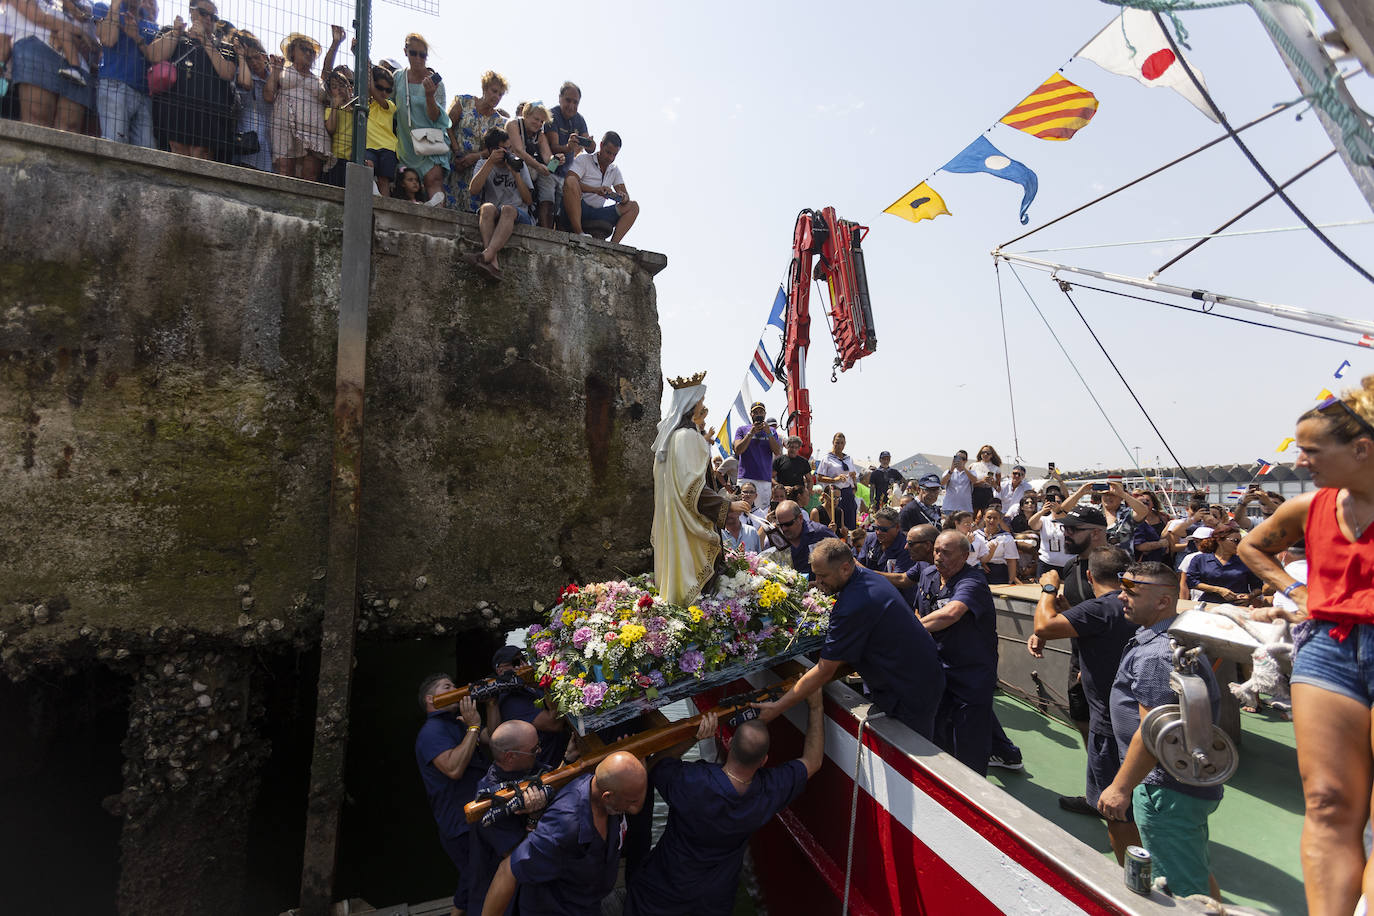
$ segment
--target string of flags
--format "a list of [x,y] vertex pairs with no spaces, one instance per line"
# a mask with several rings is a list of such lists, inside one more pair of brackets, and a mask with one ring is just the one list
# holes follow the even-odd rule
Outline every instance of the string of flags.
[[715,433],[715,447],[722,458],[734,455],[733,442],[735,432],[743,426],[750,425],[749,407],[755,400],[750,383],[751,379],[758,385],[761,392],[766,392],[778,381],[774,368],[776,361],[770,354],[765,341],[769,328],[776,328],[780,335],[785,331],[787,300],[785,289],[780,284],[771,307],[767,322],[760,336],[737,394],[730,409]]
[[[999,124],[1041,140],[1065,142],[1089,124],[1099,108],[1099,101],[1092,91],[1071,81],[1057,70],[959,153],[936,171],[958,174],[984,173],[1019,184],[1023,190],[1018,216],[1022,225],[1029,223],[1029,210],[1038,190],[1038,177],[1031,167],[1001,152],[986,136]],[[1069,59],[1085,59],[1114,74],[1130,77],[1147,86],[1169,88],[1180,94],[1213,122],[1218,119],[1184,69],[1159,23],[1149,11],[1127,8]],[[914,223],[952,214],[943,197],[929,184],[929,175],[883,211]],[[1188,60],[1188,65],[1204,84],[1199,69]],[[1374,336],[1360,344],[1374,348]]]

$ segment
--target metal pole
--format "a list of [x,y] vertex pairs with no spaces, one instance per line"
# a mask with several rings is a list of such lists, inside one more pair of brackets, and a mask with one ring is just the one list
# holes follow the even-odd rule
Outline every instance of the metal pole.
[[370,31],[371,5],[370,0],[358,0],[356,9],[355,34],[357,45],[355,64],[355,93],[359,99],[355,112],[352,161],[361,165],[365,162],[367,121],[370,99],[369,87],[371,82],[370,63]]
[[372,170],[352,161],[346,167],[341,289],[338,325],[333,451],[325,605],[321,636],[321,653],[300,901],[302,916],[326,916],[332,906],[338,829],[343,798],[356,628],[356,576],[360,508],[365,366],[372,227]]
[[1053,274],[1067,272],[1205,302],[1259,312],[1292,321],[1332,328],[1360,335],[1374,334],[1374,321],[1349,319],[1296,307],[1225,295],[1106,272],[1060,264],[1018,254],[1003,252],[999,249],[992,252],[994,257],[1049,271]]
[[[1302,10],[1278,0],[1262,0],[1263,9],[1288,38],[1291,44],[1315,72],[1327,80],[1334,79],[1333,88],[1342,101],[1361,117],[1359,109]],[[1353,150],[1348,146],[1341,129],[1320,106],[1313,106],[1313,110],[1370,208],[1374,211],[1374,169],[1362,162],[1373,161],[1374,152],[1356,139]],[[1326,87],[1322,85],[1314,86],[1307,81],[1300,70],[1282,51],[1278,38],[1266,29],[1287,69],[1303,94],[1307,96]]]

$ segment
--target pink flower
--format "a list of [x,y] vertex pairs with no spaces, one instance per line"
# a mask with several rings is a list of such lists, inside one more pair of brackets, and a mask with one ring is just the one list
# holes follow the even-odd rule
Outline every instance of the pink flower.
[[609,643],[609,642],[613,642],[618,638],[618,634],[614,632],[608,632],[605,636],[605,641]]
[[574,632],[573,637],[574,646],[580,649],[593,637],[594,634],[590,627],[581,627]]
[[554,648],[553,640],[545,638],[537,641],[535,645],[535,649],[536,655],[540,658],[548,658],[553,654]]
[[555,661],[550,667],[550,672],[555,676],[560,676],[565,675],[568,671],[568,667],[566,663],[562,661]]
[[608,688],[607,684],[600,682],[596,682],[582,686],[584,705],[591,707],[596,707],[600,705]]

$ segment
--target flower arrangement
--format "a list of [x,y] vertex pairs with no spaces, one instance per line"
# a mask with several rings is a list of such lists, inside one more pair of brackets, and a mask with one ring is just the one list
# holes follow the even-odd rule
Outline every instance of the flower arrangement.
[[654,698],[660,687],[784,652],[796,639],[822,635],[827,630],[833,599],[812,588],[804,575],[751,553],[730,551],[714,591],[685,608],[664,603],[649,576],[584,585],[568,584],[551,610],[547,624],[530,626],[526,644],[536,665],[539,682],[562,712],[577,715],[609,708],[642,694]]

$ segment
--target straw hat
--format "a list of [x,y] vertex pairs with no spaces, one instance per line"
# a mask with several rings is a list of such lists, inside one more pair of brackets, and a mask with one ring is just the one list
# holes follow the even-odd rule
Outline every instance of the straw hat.
[[283,39],[280,46],[283,55],[288,56],[291,45],[298,41],[304,42],[313,48],[314,53],[318,56],[321,50],[321,46],[319,42],[310,36],[297,32],[293,32]]

